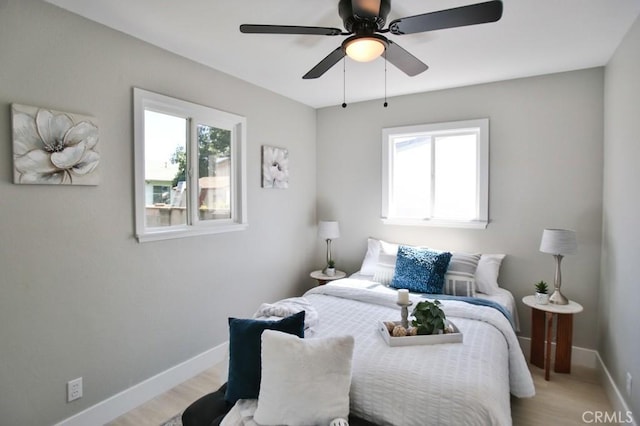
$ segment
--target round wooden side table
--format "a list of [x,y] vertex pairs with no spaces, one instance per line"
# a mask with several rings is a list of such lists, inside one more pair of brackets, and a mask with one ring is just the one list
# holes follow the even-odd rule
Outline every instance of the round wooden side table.
[[553,337],[553,322],[556,318],[556,349],[554,365],[554,372],[570,374],[571,365],[573,315],[582,311],[583,307],[578,303],[570,300],[567,305],[547,304],[537,304],[534,294],[522,298],[524,304],[532,308],[531,327],[531,338],[530,361],[534,365],[545,369],[545,380],[549,380],[550,376],[551,352],[551,345]]
[[346,272],[338,270],[337,269],[334,276],[329,276],[324,274],[322,270],[317,270],[310,273],[310,277],[317,280],[319,285],[323,285],[330,281],[331,281],[347,277],[346,276]]

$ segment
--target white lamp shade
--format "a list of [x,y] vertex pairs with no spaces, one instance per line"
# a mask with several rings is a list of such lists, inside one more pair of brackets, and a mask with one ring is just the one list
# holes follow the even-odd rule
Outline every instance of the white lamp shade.
[[542,252],[557,255],[575,254],[577,251],[576,231],[559,229],[544,229],[539,250]]
[[318,225],[318,237],[325,240],[328,239],[337,239],[340,235],[338,221],[320,221]]

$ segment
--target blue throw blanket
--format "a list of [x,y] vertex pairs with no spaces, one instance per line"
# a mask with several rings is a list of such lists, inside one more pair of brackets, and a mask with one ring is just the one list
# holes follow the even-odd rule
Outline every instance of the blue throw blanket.
[[432,300],[438,299],[439,300],[451,300],[460,301],[475,305],[492,307],[502,313],[509,321],[513,329],[515,330],[515,324],[513,319],[509,311],[505,307],[498,303],[490,300],[479,298],[463,296],[458,296],[442,294],[429,294],[421,296],[421,298]]

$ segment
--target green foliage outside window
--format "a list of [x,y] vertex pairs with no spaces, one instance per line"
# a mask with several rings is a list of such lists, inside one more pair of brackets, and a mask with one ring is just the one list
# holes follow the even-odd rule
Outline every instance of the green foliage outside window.
[[[216,176],[216,165],[215,160],[230,156],[231,136],[231,131],[208,126],[197,125],[198,139],[198,163],[199,177]],[[170,159],[172,164],[178,164],[179,169],[171,184],[175,187],[181,181],[186,181],[187,157],[184,146],[178,146]]]

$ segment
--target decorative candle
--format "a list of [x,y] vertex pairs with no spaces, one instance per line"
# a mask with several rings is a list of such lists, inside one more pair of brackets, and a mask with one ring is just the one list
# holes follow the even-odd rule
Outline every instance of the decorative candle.
[[408,304],[409,302],[409,291],[406,289],[399,289],[398,292],[398,297],[397,302],[401,304]]

